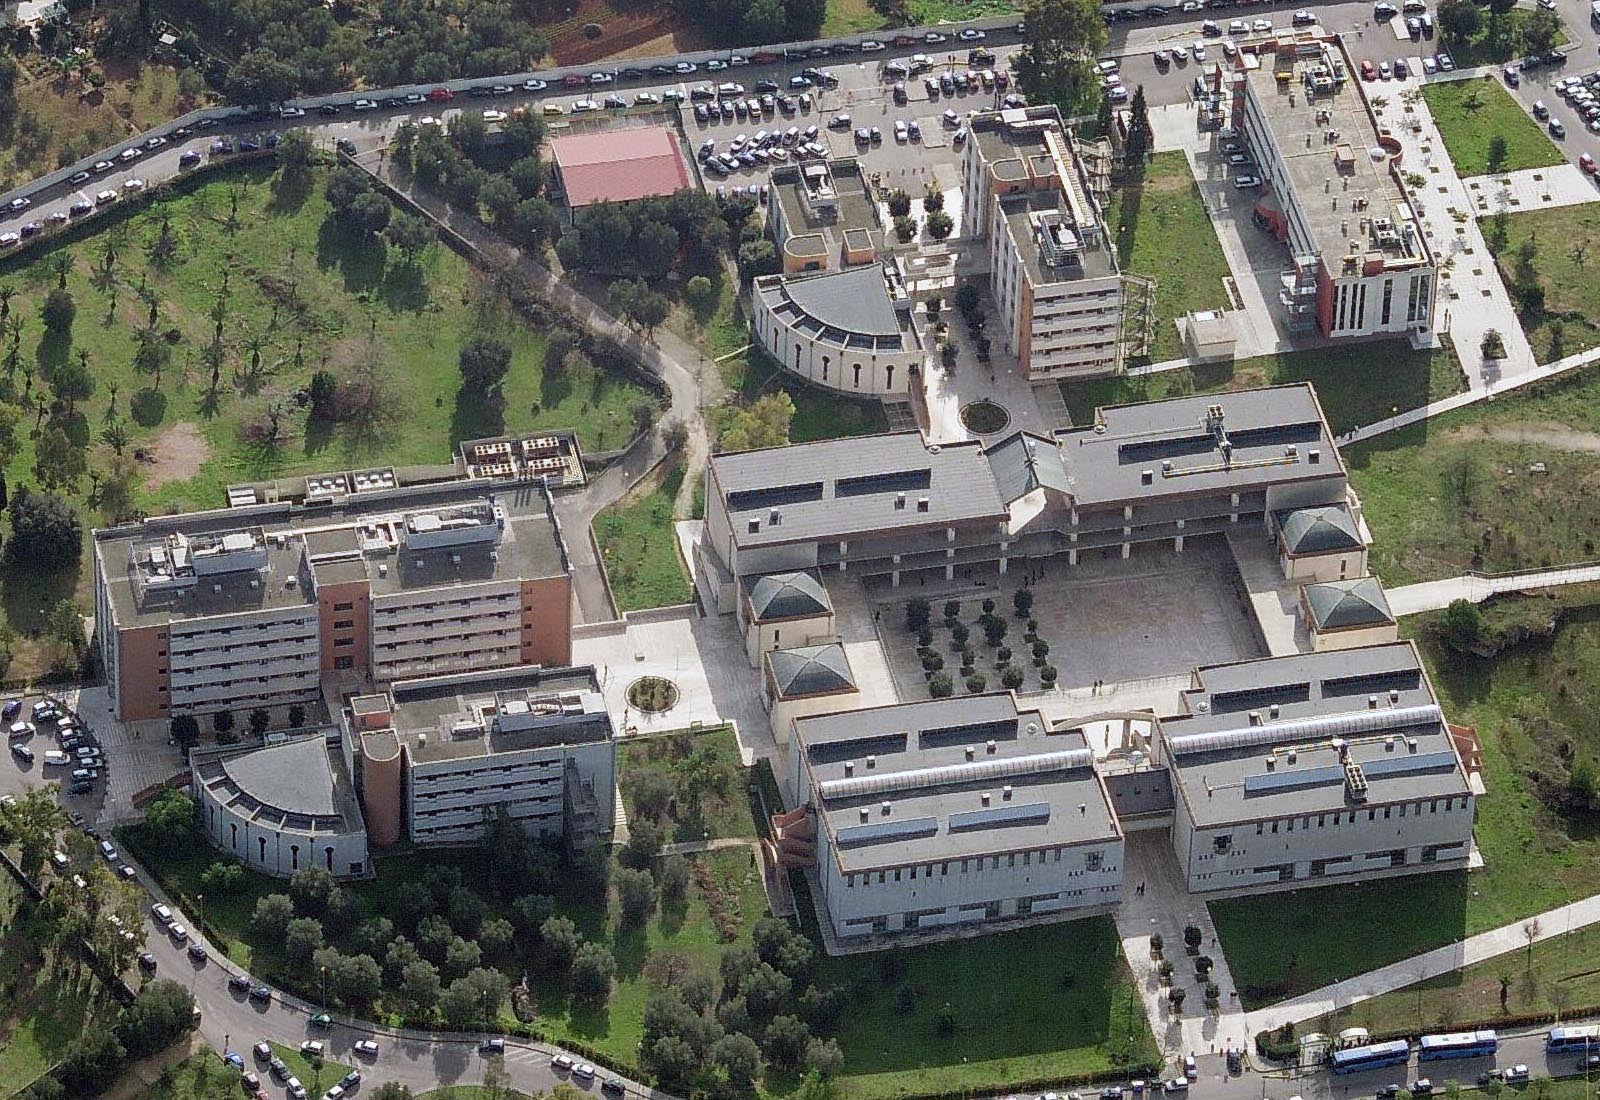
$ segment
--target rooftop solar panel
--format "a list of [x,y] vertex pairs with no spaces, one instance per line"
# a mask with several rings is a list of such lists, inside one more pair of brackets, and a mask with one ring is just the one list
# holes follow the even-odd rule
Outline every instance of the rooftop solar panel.
[[1344,782],[1344,771],[1341,766],[1332,765],[1311,768],[1295,769],[1257,774],[1246,777],[1244,784],[1246,795],[1289,790]]
[[927,490],[931,485],[931,468],[923,468],[874,474],[839,479],[835,485],[835,497],[847,497],[901,491]]
[[1004,805],[973,811],[952,814],[948,821],[949,832],[956,832],[1030,824],[1041,824],[1048,821],[1050,816],[1050,807],[1048,803],[1041,802],[1018,805]]
[[728,508],[731,513],[820,500],[823,498],[823,486],[821,482],[808,483],[737,491],[728,494]]
[[848,848],[919,838],[936,835],[938,830],[937,819],[930,817],[882,821],[839,829],[835,835],[839,847]]

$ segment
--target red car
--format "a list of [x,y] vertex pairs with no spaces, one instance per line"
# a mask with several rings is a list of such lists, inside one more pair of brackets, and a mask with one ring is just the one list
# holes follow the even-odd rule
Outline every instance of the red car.
[[569,74],[562,79],[563,86],[568,87],[579,87],[586,86],[588,82],[586,77],[580,74]]
[[1584,173],[1592,175],[1596,173],[1597,167],[1595,159],[1590,153],[1585,153],[1580,156],[1578,164],[1580,168]]
[[446,88],[440,87],[434,89],[430,92],[428,97],[430,101],[442,103],[451,101],[454,97],[452,92]]
[[1361,73],[1362,79],[1369,82],[1374,81],[1377,77],[1377,71],[1373,62],[1370,59],[1361,61]]

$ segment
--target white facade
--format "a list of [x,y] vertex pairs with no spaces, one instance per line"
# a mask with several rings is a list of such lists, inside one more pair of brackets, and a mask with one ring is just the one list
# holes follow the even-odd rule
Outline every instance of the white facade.
[[1113,372],[1118,368],[1122,305],[1121,276],[1115,273],[1095,278],[1079,278],[1048,282],[1032,280],[1021,250],[1036,248],[1031,238],[1018,239],[1018,229],[1011,220],[997,214],[990,244],[991,289],[999,309],[1006,350],[1025,359],[1030,374],[1063,378],[1096,376]]
[[614,745],[609,739],[590,743],[533,748],[431,761],[411,760],[407,775],[407,820],[411,840],[418,845],[473,844],[483,835],[487,815],[501,806],[532,835],[562,835],[567,820],[568,780],[582,784],[604,815],[603,827],[608,833],[615,799]]
[[522,603],[520,581],[508,581],[413,590],[372,597],[371,635],[373,679],[380,683],[519,663]]
[[325,868],[339,878],[359,876],[370,866],[365,829],[345,832],[308,831],[289,827],[276,827],[256,820],[229,802],[219,799],[207,786],[199,789],[201,820],[207,836],[219,851],[236,857],[253,869],[277,877],[291,877],[297,870],[312,866]]
[[169,637],[171,711],[175,714],[277,706],[312,701],[320,697],[318,610],[313,603],[246,613],[173,621]]
[[924,351],[908,319],[899,337],[862,335],[832,326],[829,321],[795,309],[785,292],[785,275],[759,278],[752,290],[752,330],[761,346],[786,369],[821,387],[850,395],[881,396],[907,394],[911,389],[913,374],[924,364]]

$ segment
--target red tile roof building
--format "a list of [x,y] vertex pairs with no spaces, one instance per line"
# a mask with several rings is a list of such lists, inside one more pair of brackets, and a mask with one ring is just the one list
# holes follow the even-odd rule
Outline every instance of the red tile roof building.
[[551,142],[554,159],[570,208],[575,210],[602,202],[625,202],[663,195],[694,185],[680,142],[668,128],[660,127],[600,131],[557,138]]

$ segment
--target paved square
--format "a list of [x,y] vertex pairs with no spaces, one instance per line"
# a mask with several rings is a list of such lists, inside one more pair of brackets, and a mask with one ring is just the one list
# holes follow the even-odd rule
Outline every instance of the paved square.
[[[1167,546],[1136,548],[1130,558],[1086,559],[1071,567],[1062,559],[1049,563],[1033,586],[1039,638],[1050,643],[1048,661],[1058,669],[1058,688],[1080,688],[1098,680],[1110,684],[1188,673],[1193,666],[1265,656],[1265,650],[1253,626],[1245,591],[1227,543],[1219,537],[1191,541],[1180,555]],[[916,652],[916,637],[904,629],[904,603],[921,594],[932,601],[934,647],[946,660],[945,670],[960,681],[950,632],[942,626],[944,601],[960,599],[960,621],[968,626],[977,670],[987,676],[989,689],[1000,687],[996,649],[988,645],[977,622],[984,598],[992,598],[1009,627],[1003,644],[1015,650],[1012,663],[1025,669],[1024,693],[1043,687],[1030,656],[1025,654],[1024,622],[1015,617],[1011,595],[1022,584],[1025,566],[1002,577],[990,575],[981,589],[976,579],[957,591],[934,587],[873,588],[880,633],[897,692],[906,700],[927,698],[926,682]]]

